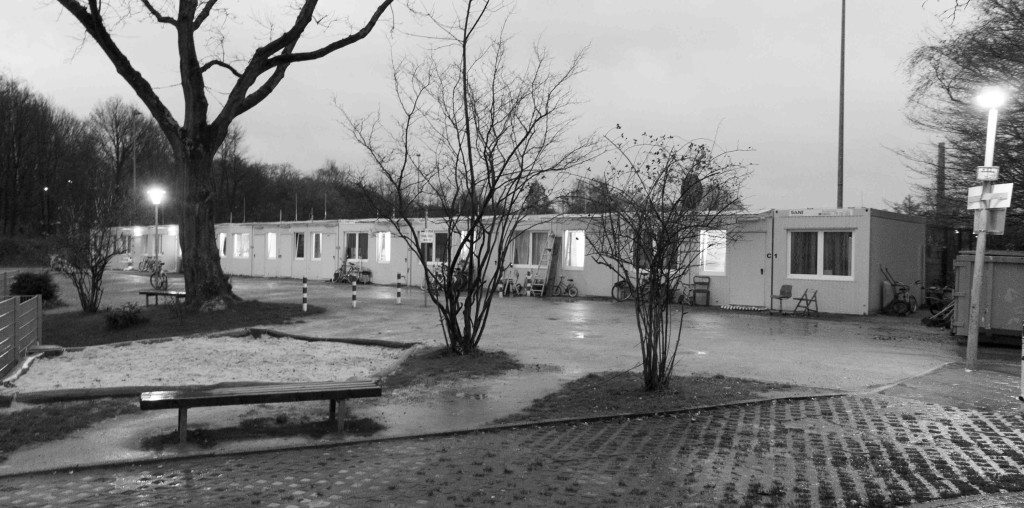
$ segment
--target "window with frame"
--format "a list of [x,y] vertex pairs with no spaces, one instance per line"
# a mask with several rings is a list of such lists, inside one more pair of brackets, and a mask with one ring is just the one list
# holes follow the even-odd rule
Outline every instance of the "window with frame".
[[423,252],[425,262],[440,262],[447,261],[450,256],[450,244],[449,240],[450,234],[438,232],[434,234],[434,242],[424,242],[420,244]]
[[790,236],[790,275],[813,277],[836,278],[852,278],[853,231],[791,231]]
[[369,233],[348,233],[346,236],[346,259],[351,260],[368,260],[368,243]]
[[250,238],[249,233],[233,233],[233,253],[235,258],[248,258],[250,253]]
[[305,233],[294,233],[295,259],[304,259],[305,255]]
[[312,233],[313,247],[313,259],[318,260],[322,258],[322,241],[323,233]]
[[267,253],[267,259],[275,259],[278,257],[277,242],[277,233],[268,232],[266,237]]
[[565,268],[576,269],[580,269],[584,268],[585,256],[585,232],[582,230],[566,230],[563,235],[563,248],[564,258],[563,263]]
[[375,234],[376,238],[376,258],[378,263],[386,264],[390,262],[391,240],[391,232],[379,232]]
[[524,231],[519,233],[513,242],[513,264],[518,265],[539,265],[541,254],[545,246],[545,242],[548,235],[548,232],[528,232]]
[[702,230],[700,233],[700,246],[701,250],[700,257],[700,263],[702,272],[706,274],[711,274],[724,275],[726,272],[726,257],[727,235],[725,230]]

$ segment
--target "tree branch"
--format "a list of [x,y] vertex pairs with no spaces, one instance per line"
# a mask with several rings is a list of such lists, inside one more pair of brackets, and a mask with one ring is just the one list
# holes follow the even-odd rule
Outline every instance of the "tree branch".
[[198,30],[203,23],[209,16],[213,8],[216,4],[218,0],[208,0],[206,4],[203,7],[200,13],[196,17],[194,21],[194,30]]
[[158,22],[172,25],[176,24],[175,20],[171,17],[161,14],[152,4],[150,0],[142,0],[142,1],[146,8]]
[[229,64],[220,60],[213,60],[208,62],[200,67],[200,72],[204,73],[213,67],[216,66],[222,67],[226,69],[238,78],[243,78],[242,74]]

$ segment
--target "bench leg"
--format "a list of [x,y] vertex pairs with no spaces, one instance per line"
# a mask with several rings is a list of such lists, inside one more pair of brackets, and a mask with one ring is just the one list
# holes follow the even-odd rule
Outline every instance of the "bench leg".
[[347,415],[347,408],[344,400],[330,400],[329,422],[336,424],[338,432],[344,432],[344,422]]
[[187,407],[179,407],[178,423],[179,443],[182,444],[186,443],[187,439]]

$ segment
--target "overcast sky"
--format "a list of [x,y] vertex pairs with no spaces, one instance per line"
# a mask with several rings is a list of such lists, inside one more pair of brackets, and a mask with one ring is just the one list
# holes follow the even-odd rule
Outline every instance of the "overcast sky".
[[[604,132],[618,124],[631,133],[671,134],[683,138],[715,138],[722,147],[753,149],[737,157],[755,165],[745,191],[745,200],[753,209],[836,207],[840,30],[841,0],[673,0],[624,2],[609,0],[521,0],[509,26],[517,45],[528,46],[538,38],[562,61],[587,44],[586,70],[574,85],[584,103],[577,109],[580,130]],[[901,63],[909,52],[942,24],[936,16],[944,3],[915,0],[850,0],[847,7],[845,206],[886,207],[885,201],[901,201],[916,177],[891,150],[919,148],[939,140],[914,129],[905,121],[904,108],[909,86]],[[338,122],[341,116],[331,103],[334,97],[353,113],[367,113],[392,103],[387,86],[389,48],[395,38],[382,29],[364,41],[322,60],[292,66],[283,84],[268,100],[238,120],[245,130],[249,157],[267,162],[286,162],[309,173],[328,159],[362,168],[363,156]],[[101,100],[117,94],[136,102],[131,91],[91,40],[76,54],[82,29],[50,1],[20,0],[6,4],[0,23],[0,72],[21,79],[60,106],[84,116]],[[176,61],[167,35],[148,27],[119,39],[154,84],[172,101]],[[369,7],[348,9],[349,2],[322,2],[353,13],[353,20],[364,19]],[[249,2],[238,2],[242,21],[250,17]]]

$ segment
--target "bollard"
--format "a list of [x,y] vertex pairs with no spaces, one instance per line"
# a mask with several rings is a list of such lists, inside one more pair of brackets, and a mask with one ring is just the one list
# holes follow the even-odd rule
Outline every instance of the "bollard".
[[353,277],[351,285],[352,293],[352,308],[357,308],[357,278]]
[[302,311],[307,313],[307,300],[308,302],[307,293],[308,293],[307,286],[307,277],[303,277],[302,286]]
[[397,297],[396,304],[401,304],[402,288],[402,277],[401,273],[397,273]]

